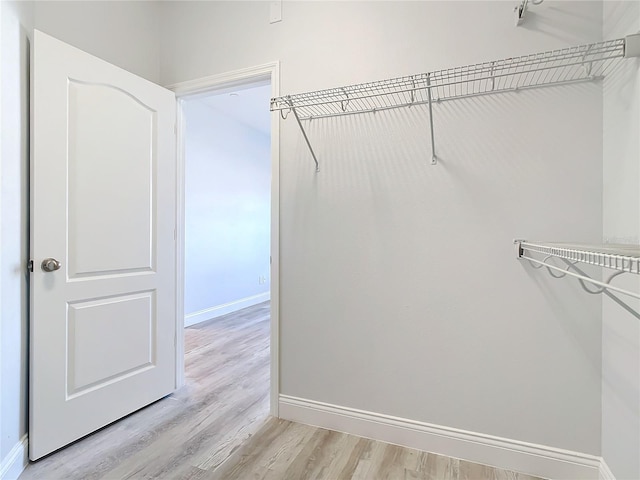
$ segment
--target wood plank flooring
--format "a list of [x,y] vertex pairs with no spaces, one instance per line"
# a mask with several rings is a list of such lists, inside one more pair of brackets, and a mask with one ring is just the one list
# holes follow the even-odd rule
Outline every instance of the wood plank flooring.
[[186,385],[181,390],[27,467],[19,480],[150,479],[193,480],[304,479],[347,480],[537,480],[529,476],[327,430],[268,417],[269,387],[269,302],[185,329]]
[[152,478],[187,479],[204,470],[214,469],[258,429],[267,418],[269,409],[269,328],[270,312],[269,301],[258,305],[185,329],[185,386],[175,393],[47,457],[29,465],[19,480],[148,479]]
[[230,480],[297,480],[302,479],[349,480],[540,480],[535,477],[398,446],[320,428],[308,426],[274,418],[270,418],[263,427],[222,465],[214,471],[196,473],[193,479]]

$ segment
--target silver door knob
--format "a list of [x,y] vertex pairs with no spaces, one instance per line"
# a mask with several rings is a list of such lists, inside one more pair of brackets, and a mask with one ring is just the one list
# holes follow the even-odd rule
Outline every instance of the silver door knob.
[[42,261],[41,266],[42,270],[46,272],[52,272],[57,270],[61,268],[61,263],[57,260],[53,258],[47,258]]

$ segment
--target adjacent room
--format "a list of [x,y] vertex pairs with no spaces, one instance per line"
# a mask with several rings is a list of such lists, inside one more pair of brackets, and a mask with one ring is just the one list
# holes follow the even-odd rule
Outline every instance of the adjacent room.
[[229,91],[220,91],[185,99],[182,105],[185,133],[184,139],[185,171],[185,328],[190,326],[270,300],[270,244],[271,160],[270,131],[271,115],[269,109],[271,85],[250,85],[240,88],[236,87]]
[[0,479],[168,478],[483,479],[640,479],[640,4],[637,0],[385,1],[4,1],[0,2],[0,246]]

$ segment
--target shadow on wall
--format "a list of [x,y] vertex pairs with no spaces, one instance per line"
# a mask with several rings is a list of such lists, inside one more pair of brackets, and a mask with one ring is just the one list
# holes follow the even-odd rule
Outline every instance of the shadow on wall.
[[[493,186],[529,182],[546,175],[540,187],[563,189],[567,176],[580,174],[572,169],[571,162],[563,162],[563,157],[578,154],[570,145],[572,138],[593,147],[599,146],[585,137],[586,127],[575,120],[575,114],[584,115],[587,121],[596,127],[602,122],[592,113],[599,104],[600,86],[596,83],[565,86],[463,99],[434,105],[435,148],[438,158],[438,165],[431,166],[428,108],[424,105],[386,111],[305,121],[305,127],[320,164],[320,172],[315,176],[311,154],[293,121],[283,123],[296,142],[294,158],[290,161],[301,187],[306,190],[310,185],[302,185],[313,177],[313,185],[329,199],[335,192],[350,198],[386,195],[391,202],[408,196],[411,201],[420,202],[429,199],[435,193],[464,193],[479,200],[500,194]],[[565,101],[571,103],[572,113],[563,105]],[[399,195],[398,188],[409,189]],[[544,194],[535,200],[544,200]]]
[[[588,38],[593,29],[593,25],[599,23],[600,19],[594,18],[579,10],[572,7],[570,2],[563,4],[553,4],[545,5],[546,8],[537,8],[530,3],[526,13],[524,19],[518,28],[534,31],[559,40],[568,44],[574,44],[581,41],[575,39]],[[563,29],[559,29],[558,25],[562,25]]]
[[[24,159],[22,172],[23,196],[21,215],[22,222],[21,231],[23,236],[21,261],[16,270],[22,274],[21,310],[23,314],[23,322],[22,333],[24,340],[24,346],[21,379],[20,391],[24,393],[25,401],[28,397],[29,347],[30,291],[30,272],[25,268],[30,258],[30,240],[31,236],[30,227],[30,158],[31,154],[30,147],[30,139],[31,135],[29,114],[31,101],[30,87],[25,89],[22,101],[22,111],[25,112],[22,129],[26,134],[23,138],[22,150]],[[30,75],[31,43],[27,32],[23,28],[21,37],[25,54],[22,58],[24,65],[20,70],[26,72],[24,76],[23,85],[30,85]],[[28,419],[28,401],[22,402],[20,415]],[[28,420],[24,431],[28,432]]]

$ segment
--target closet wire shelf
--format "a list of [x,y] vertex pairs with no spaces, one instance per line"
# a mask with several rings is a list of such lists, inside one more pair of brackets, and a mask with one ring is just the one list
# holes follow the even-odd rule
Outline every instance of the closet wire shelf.
[[295,107],[301,119],[320,118],[377,111],[428,103],[428,92],[431,92],[432,102],[436,102],[487,94],[519,90],[541,86],[592,80],[603,76],[614,59],[624,57],[624,38],[611,41],[489,62],[385,80],[275,98],[271,100],[271,111],[289,110]]
[[292,111],[318,167],[317,159],[302,125],[301,120],[349,115],[422,105],[429,106],[432,155],[432,163],[436,163],[433,127],[432,104],[451,100],[498,93],[511,92],[534,88],[597,80],[603,78],[617,59],[625,57],[640,56],[640,33],[624,38],[500,60],[384,80],[279,97],[271,99],[270,110],[279,112],[284,119]]
[[[602,293],[606,290],[611,290],[640,299],[640,292],[634,292],[611,285],[611,281],[620,274],[627,273],[640,275],[640,245],[611,244],[605,245],[594,245],[536,242],[530,242],[522,240],[515,240],[517,257],[528,261],[537,268],[546,267],[552,275],[557,278],[568,275],[578,278],[584,289],[593,294]],[[603,281],[596,280],[586,275],[577,265],[581,263],[609,269],[615,271]],[[553,257],[562,260],[566,265],[561,267],[549,262]],[[597,286],[598,290],[588,290],[583,282],[588,282]],[[555,275],[552,271],[560,273]]]

